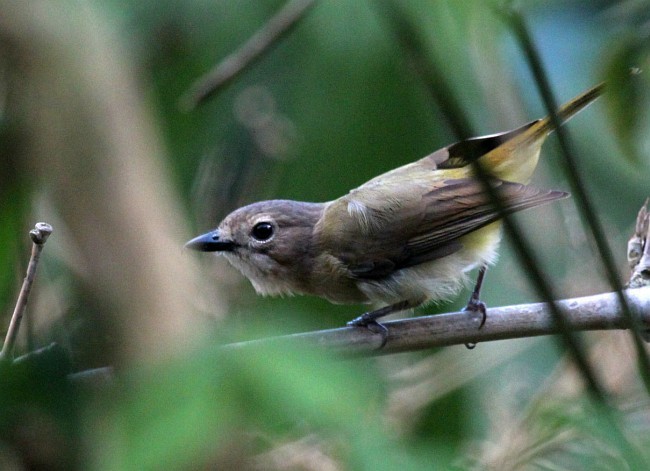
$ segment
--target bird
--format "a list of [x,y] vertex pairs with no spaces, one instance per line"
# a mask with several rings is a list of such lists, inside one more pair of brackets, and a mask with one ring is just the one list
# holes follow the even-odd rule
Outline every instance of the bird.
[[[468,273],[478,268],[478,276],[466,310],[482,313],[479,329],[487,319],[485,305],[480,299],[480,290],[487,267],[495,262],[502,233],[500,220],[503,216],[568,197],[565,191],[541,189],[528,184],[537,165],[543,142],[555,128],[555,121],[547,116],[506,132],[462,140],[440,149],[420,159],[379,175],[335,200],[319,203],[277,199],[253,203],[235,210],[223,219],[216,228],[187,242],[186,248],[221,254],[247,278],[260,295],[316,295],[338,304],[372,304],[381,306],[347,322],[351,327],[365,327],[382,336],[381,349],[388,340],[388,328],[377,320],[393,313],[452,298],[469,282]],[[601,95],[605,86],[602,82],[563,105],[555,112],[560,122],[565,122]],[[475,165],[486,171],[487,179],[477,179]],[[500,209],[495,205],[490,193],[498,195]]]

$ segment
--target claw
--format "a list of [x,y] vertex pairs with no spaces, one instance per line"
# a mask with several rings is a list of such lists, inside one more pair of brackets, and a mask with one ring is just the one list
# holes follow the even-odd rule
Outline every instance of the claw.
[[[478,329],[481,329],[485,323],[487,318],[487,314],[486,305],[480,299],[480,291],[486,271],[487,267],[485,266],[480,268],[475,286],[467,305],[462,311],[464,312],[479,313],[481,314],[481,320]],[[474,349],[477,343],[466,343],[465,345],[467,349]]]
[[380,334],[382,340],[378,350],[380,350],[386,345],[388,336],[388,329],[382,324],[377,321],[370,315],[368,315],[372,313],[364,313],[364,314],[348,322],[347,325],[351,327],[364,327],[376,334]]
[[[486,322],[487,315],[486,308],[486,304],[479,300],[470,299],[467,306],[462,310],[463,312],[474,313],[481,313],[481,320],[478,329],[480,330]],[[470,350],[474,349],[476,347],[476,343],[465,343],[465,347]]]
[[379,350],[383,348],[386,344],[388,336],[388,329],[383,324],[379,323],[376,319],[383,317],[387,315],[420,305],[421,301],[417,302],[406,300],[394,304],[383,307],[374,311],[367,312],[347,323],[348,326],[355,327],[367,327],[371,332],[380,334],[382,338],[382,342],[378,349]]
[[481,313],[481,321],[478,329],[481,329],[484,325],[486,321],[487,317],[486,303],[476,299],[470,299],[467,305],[462,311],[465,312]]

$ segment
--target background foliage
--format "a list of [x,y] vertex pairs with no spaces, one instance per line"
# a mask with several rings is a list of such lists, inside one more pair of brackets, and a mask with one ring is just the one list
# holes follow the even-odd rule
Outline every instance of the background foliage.
[[[108,364],[118,368],[114,384],[87,391],[57,379],[62,360],[6,370],[0,394],[0,451],[3,465],[21,468],[144,469],[379,469],[484,468],[615,469],[647,459],[648,410],[627,333],[585,334],[589,356],[616,412],[590,402],[570,360],[553,338],[492,342],[469,352],[460,346],[387,358],[346,361],[317,352],[275,348],[242,352],[222,351],[216,344],[276,334],[336,327],[360,313],[363,306],[335,306],[314,298],[263,299],[222,260],[182,253],[182,242],[215,226],[232,208],[267,197],[326,202],[376,175],[420,157],[459,138],[453,122],[461,116],[473,133],[484,134],[505,130],[546,114],[523,53],[503,16],[512,8],[523,14],[558,101],[565,101],[601,80],[611,81],[610,93],[571,122],[569,130],[579,168],[625,277],[625,243],[632,231],[637,210],[648,194],[648,74],[627,79],[628,67],[648,68],[647,27],[650,5],[647,1],[391,1],[321,0],[283,41],[220,93],[193,111],[181,111],[178,101],[196,79],[241,45],[283,5],[278,1],[69,1],[0,2],[1,122],[0,171],[0,304],[10,313],[28,253],[26,233],[36,220],[50,221],[56,230],[46,248],[21,347],[26,352],[55,341],[64,348],[74,372]],[[570,297],[610,290],[590,238],[571,199],[518,216],[559,296]],[[492,306],[538,300],[506,241],[498,265],[489,272],[482,299]],[[550,138],[533,182],[539,186],[569,189],[554,138]],[[465,294],[454,303],[421,309],[427,313],[456,309],[465,303]],[[417,57],[405,47],[405,40],[416,45]],[[418,73],[423,57],[429,76]]]

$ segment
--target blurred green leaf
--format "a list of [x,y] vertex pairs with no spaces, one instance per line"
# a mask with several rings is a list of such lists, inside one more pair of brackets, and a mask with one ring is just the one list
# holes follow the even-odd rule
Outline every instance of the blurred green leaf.
[[[278,345],[270,347],[244,347],[226,350],[207,347],[182,360],[147,371],[134,371],[122,380],[93,413],[108,410],[109,427],[101,427],[106,418],[98,418],[97,443],[112,443],[111,452],[97,457],[99,469],[184,469],[195,467],[225,455],[235,436],[246,441],[258,434],[262,436],[291,437],[299,430],[333,438],[339,449],[337,458],[370,469],[392,469],[399,463],[410,462],[409,469],[429,469],[425,464],[432,458],[431,451],[416,453],[393,439],[382,424],[384,388],[378,376],[367,369],[371,360],[344,361],[318,349],[292,347]],[[258,454],[267,451],[270,444],[258,445],[241,443],[245,449],[252,447]]]

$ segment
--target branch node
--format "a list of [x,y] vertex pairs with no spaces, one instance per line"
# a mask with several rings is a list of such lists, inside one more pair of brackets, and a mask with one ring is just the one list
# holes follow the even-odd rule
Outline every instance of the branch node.
[[40,222],[35,224],[35,228],[29,232],[30,237],[33,243],[39,245],[43,245],[51,234],[53,230],[51,225],[44,222]]

